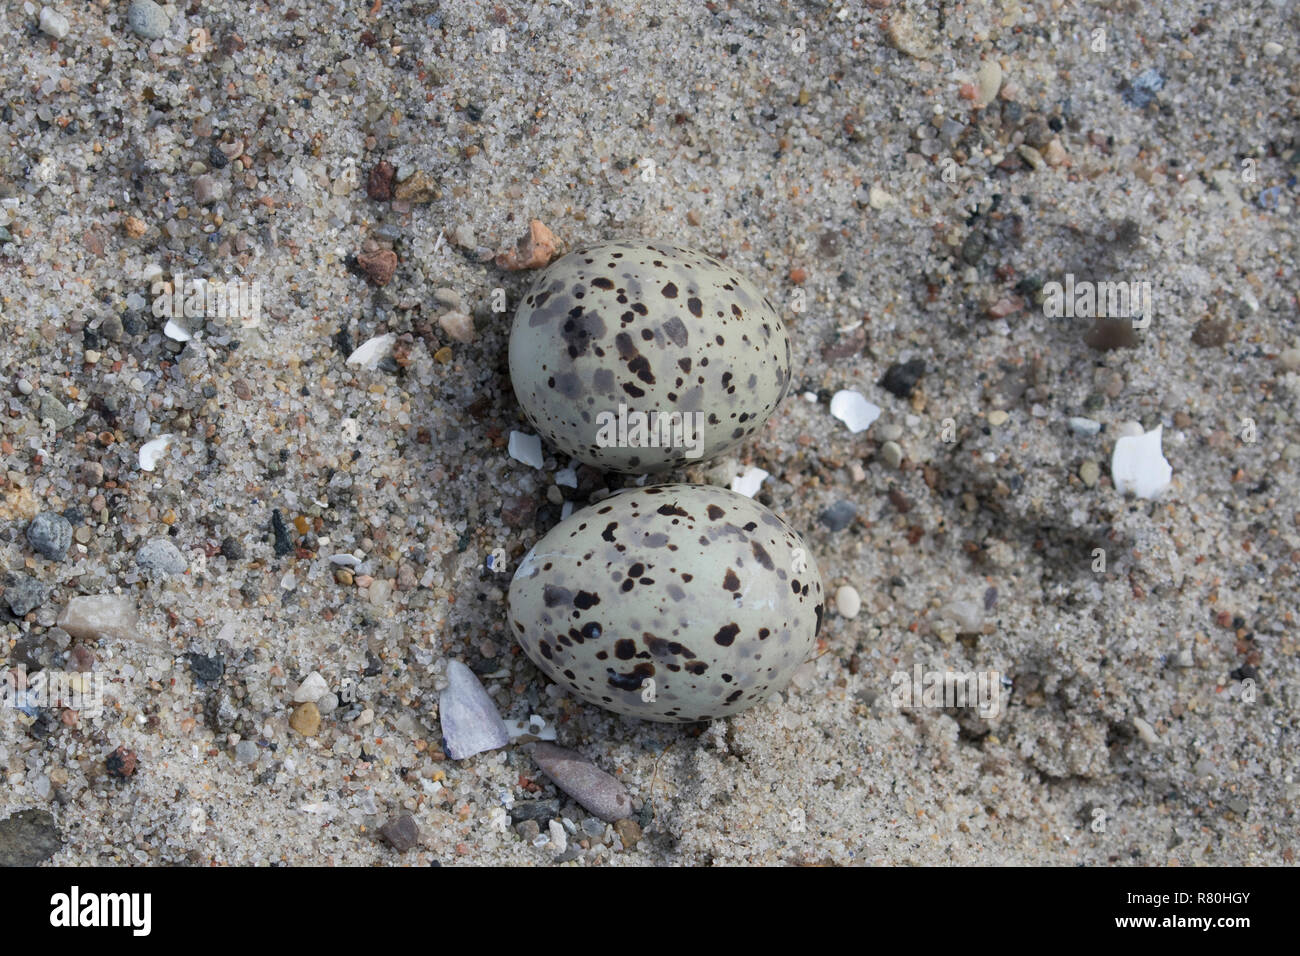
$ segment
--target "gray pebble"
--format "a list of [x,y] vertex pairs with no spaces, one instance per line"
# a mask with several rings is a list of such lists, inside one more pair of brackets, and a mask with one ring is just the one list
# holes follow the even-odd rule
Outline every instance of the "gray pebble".
[[160,38],[165,35],[170,25],[170,20],[160,5],[150,0],[132,0],[128,12],[128,23],[132,31],[140,36],[151,40]]
[[609,823],[630,816],[632,812],[631,799],[626,789],[616,778],[592,765],[575,752],[547,743],[539,743],[534,746],[533,760],[556,785],[594,815]]
[[40,406],[40,416],[43,421],[48,419],[53,421],[56,431],[60,431],[66,428],[75,421],[75,415],[59,400],[53,396],[46,394],[41,397]]
[[68,520],[61,515],[54,513],[46,512],[38,515],[29,525],[26,532],[28,540],[34,550],[52,561],[63,561],[72,541],[72,527]]
[[324,716],[335,711],[339,705],[339,699],[337,695],[331,692],[325,694],[316,701],[316,703],[319,713]]
[[183,574],[188,565],[186,558],[172,542],[164,538],[153,538],[141,545],[136,552],[136,564],[144,569],[170,575]]
[[509,810],[510,817],[516,823],[527,821],[545,822],[560,816],[560,802],[555,799],[544,799],[542,800],[518,800]]
[[824,510],[819,517],[822,524],[832,532],[839,532],[848,526],[856,516],[857,510],[855,504],[842,499]]
[[46,6],[41,9],[39,20],[39,27],[41,31],[55,39],[60,40],[67,36],[70,28],[69,20],[51,7]]
[[30,809],[15,813],[0,822],[0,868],[17,867],[32,867],[49,859],[63,847],[62,836],[51,814],[45,810]]
[[472,671],[460,661],[452,660],[447,663],[448,686],[441,694],[439,702],[439,716],[447,754],[454,760],[462,760],[481,752],[498,749],[507,745],[509,739],[507,729],[490,697]]
[[6,584],[3,593],[4,599],[15,616],[23,617],[44,602],[48,596],[50,590],[36,580],[24,574],[15,573],[7,576]]
[[419,828],[411,815],[408,813],[391,819],[380,828],[380,835],[399,853],[406,852],[417,844],[420,838]]
[[900,467],[903,459],[903,452],[900,445],[896,442],[892,441],[886,441],[881,446],[880,451],[882,460],[891,468],[896,469]]
[[236,745],[235,752],[235,758],[238,763],[245,765],[255,764],[259,757],[259,749],[253,741],[243,740]]

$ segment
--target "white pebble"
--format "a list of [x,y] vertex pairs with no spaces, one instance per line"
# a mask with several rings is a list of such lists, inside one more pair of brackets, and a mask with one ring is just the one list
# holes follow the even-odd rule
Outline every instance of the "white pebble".
[[1161,494],[1170,484],[1172,473],[1171,464],[1162,455],[1162,425],[1143,435],[1126,435],[1116,441],[1112,458],[1112,480],[1117,490],[1122,494],[1132,493],[1144,499],[1152,499]]
[[536,469],[541,469],[543,465],[543,457],[540,437],[512,430],[509,437],[508,452],[511,457]]
[[563,853],[567,848],[567,837],[563,825],[556,819],[549,820],[548,829],[552,848],[558,853]]
[[1085,417],[1070,417],[1067,421],[1070,428],[1075,434],[1083,436],[1093,436],[1099,433],[1101,426],[1099,422]]
[[70,30],[69,20],[51,7],[46,6],[42,8],[39,20],[39,27],[42,32],[58,40],[64,39]]
[[861,599],[856,589],[848,585],[844,585],[837,589],[835,597],[837,611],[843,618],[852,619],[859,614],[861,607]]
[[303,681],[294,695],[294,701],[298,703],[315,702],[329,692],[328,686],[322,675],[316,671],[311,671]]
[[843,422],[852,433],[858,433],[867,429],[881,414],[881,408],[868,401],[861,393],[851,390],[842,390],[835,393],[830,402],[830,411],[832,416]]

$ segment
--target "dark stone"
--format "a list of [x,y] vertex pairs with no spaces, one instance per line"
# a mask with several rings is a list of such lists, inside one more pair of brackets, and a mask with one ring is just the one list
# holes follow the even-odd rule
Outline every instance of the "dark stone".
[[34,550],[52,561],[62,561],[65,557],[72,540],[72,526],[63,516],[47,512],[37,515],[29,525],[26,531],[28,540]]
[[418,843],[420,836],[419,828],[411,815],[408,813],[391,819],[380,828],[380,834],[387,843],[395,850],[400,853],[408,851]]
[[243,559],[245,555],[245,551],[241,542],[232,536],[228,536],[223,539],[220,548],[220,553],[230,561]]
[[42,604],[48,596],[49,589],[31,577],[20,573],[11,573],[6,576],[4,592],[4,599],[15,616],[22,617]]
[[880,380],[879,385],[899,398],[909,398],[914,390],[917,383],[926,371],[926,364],[922,358],[914,358],[905,363],[894,363]]
[[275,555],[282,558],[292,553],[294,549],[292,540],[280,509],[273,509],[271,525],[274,541],[273,546]]
[[543,824],[560,816],[560,801],[555,799],[517,801],[508,811],[514,824],[530,820]]
[[840,500],[823,511],[819,517],[822,524],[832,532],[838,532],[849,526],[857,516],[857,508],[853,503],[846,500]]
[[64,846],[62,837],[51,814],[44,810],[31,809],[18,812],[0,821],[0,868],[17,867],[32,867],[49,859]]
[[224,658],[220,655],[207,656],[197,653],[189,653],[189,659],[191,672],[196,679],[209,684],[214,683],[220,679],[224,672]]

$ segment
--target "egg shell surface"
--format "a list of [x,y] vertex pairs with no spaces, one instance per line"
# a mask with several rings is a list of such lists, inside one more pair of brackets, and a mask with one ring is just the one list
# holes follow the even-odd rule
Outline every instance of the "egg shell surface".
[[723,454],[760,428],[783,399],[790,385],[791,351],[787,332],[772,302],[734,268],[713,257],[668,243],[638,240],[608,242],[579,249],[557,260],[541,273],[516,311],[509,344],[510,373],[516,395],[530,423],[561,452],[599,469],[629,473],[656,473]]
[[800,537],[785,522],[753,500],[714,486],[671,484],[625,490],[574,514],[547,533],[523,559],[511,583],[508,597],[510,628],[529,658],[557,684],[588,702],[620,714],[666,722],[703,721],[737,714],[784,688],[813,646],[823,617],[823,589],[819,573]]

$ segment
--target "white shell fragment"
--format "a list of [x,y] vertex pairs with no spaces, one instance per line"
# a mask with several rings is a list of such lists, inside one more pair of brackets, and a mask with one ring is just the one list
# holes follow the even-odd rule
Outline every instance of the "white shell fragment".
[[541,469],[543,465],[543,457],[540,437],[512,430],[509,437],[508,452],[511,457],[536,469]]
[[554,726],[548,725],[544,718],[535,714],[531,714],[527,721],[517,720],[506,720],[505,725],[510,738],[513,743],[520,744],[542,741],[552,742],[556,741],[556,732]]
[[1112,480],[1117,490],[1123,494],[1132,493],[1144,499],[1152,499],[1161,494],[1171,483],[1172,467],[1162,454],[1162,425],[1140,436],[1125,436],[1118,439],[1115,444],[1112,459]]
[[143,444],[138,452],[139,465],[142,470],[149,472],[154,471],[174,436],[170,434],[164,434]]
[[835,393],[830,402],[830,411],[832,416],[842,421],[855,434],[867,429],[881,414],[881,408],[868,401],[861,393],[851,390],[842,390]]
[[463,662],[452,660],[447,663],[448,687],[440,694],[439,715],[447,755],[456,760],[462,760],[479,753],[504,747],[509,741],[508,731],[493,702],[475,674]]
[[184,326],[172,319],[168,319],[163,330],[164,334],[169,338],[179,342],[186,342],[192,340],[193,337],[190,331]]
[[397,336],[393,333],[388,333],[370,339],[354,350],[347,358],[346,365],[356,365],[369,369],[373,369],[386,357],[390,354],[395,344]]
[[732,478],[730,487],[733,492],[752,498],[759,490],[764,480],[770,476],[769,472],[757,467],[750,467],[742,474]]

